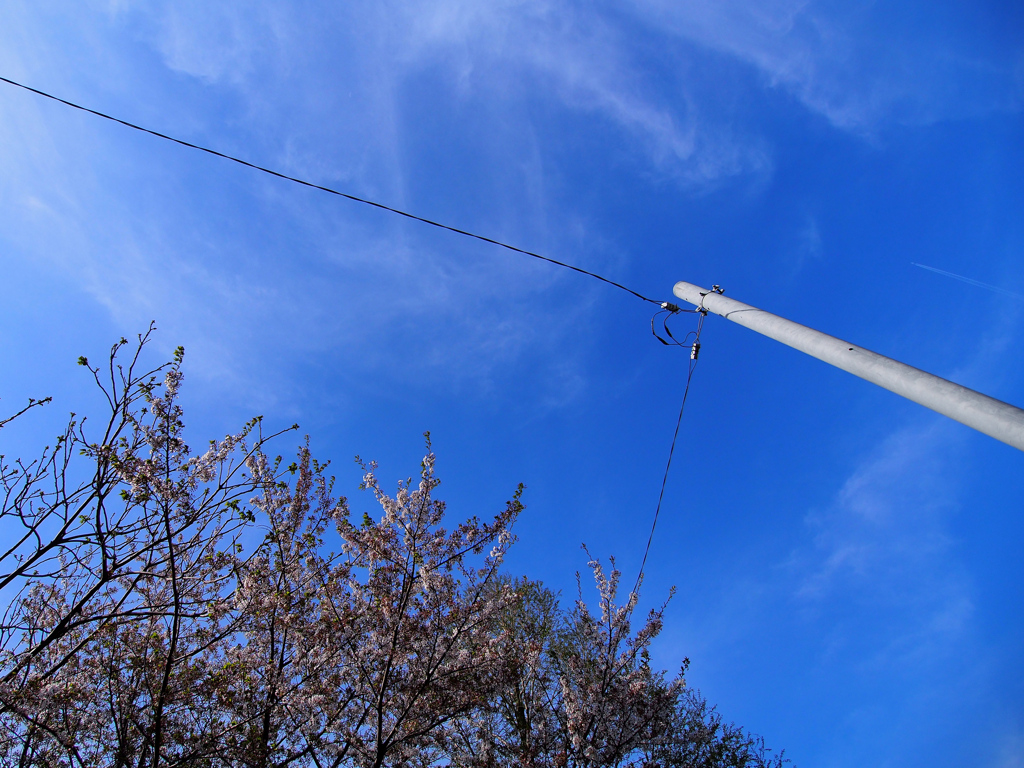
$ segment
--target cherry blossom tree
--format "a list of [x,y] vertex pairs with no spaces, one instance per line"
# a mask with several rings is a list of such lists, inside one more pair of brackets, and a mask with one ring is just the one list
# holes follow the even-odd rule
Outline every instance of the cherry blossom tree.
[[666,734],[685,683],[681,674],[671,681],[650,668],[648,649],[660,630],[665,606],[652,610],[636,634],[630,631],[638,594],[633,592],[622,606],[615,603],[620,574],[614,567],[607,573],[599,561],[590,556],[588,563],[596,583],[599,613],[593,613],[583,597],[582,587],[571,611],[561,610],[555,595],[538,584],[522,580],[514,584],[518,602],[502,616],[500,625],[506,674],[486,713],[479,713],[474,723],[467,723],[454,760],[455,764],[551,766],[646,766],[645,750]]
[[208,702],[202,687],[210,680],[202,667],[230,631],[231,617],[225,608],[239,540],[245,525],[240,501],[267,479],[253,468],[266,440],[259,419],[195,457],[182,439],[182,413],[177,401],[183,351],[179,348],[172,362],[147,371],[141,367],[140,354],[151,336],[145,334],[126,363],[118,362],[127,340],[114,345],[102,369],[81,358],[106,400],[109,412],[95,434],[86,420],[73,417],[64,431],[34,462],[0,460],[0,478],[5,492],[0,520],[7,547],[0,557],[0,585],[9,597],[0,628],[0,710],[8,749],[20,752],[18,762],[154,765],[166,760],[171,740],[193,739],[208,729]]
[[775,753],[765,747],[763,738],[750,734],[735,724],[725,722],[720,714],[696,690],[688,689],[682,692],[666,730],[644,746],[644,761],[641,765],[664,768],[782,768],[787,761],[782,753]]
[[[542,584],[500,572],[522,504],[522,485],[490,520],[472,516],[448,528],[428,434],[418,479],[400,482],[393,496],[383,489],[373,463],[363,463],[362,489],[373,498],[373,510],[356,516],[306,442],[289,465],[265,452],[272,437],[258,418],[197,454],[186,444],[181,400],[183,349],[167,364],[148,369],[141,363],[152,329],[133,348],[122,338],[99,368],[80,358],[106,401],[106,415],[97,426],[74,415],[58,439],[31,462],[1,457],[0,586],[6,604],[0,624],[0,764],[26,766],[207,766],[538,766],[779,766],[762,742],[723,721],[683,680],[652,669],[648,652],[662,625],[664,604],[631,630],[638,594],[616,603],[620,574],[587,554],[598,597],[594,611],[581,594],[568,610]],[[43,402],[33,401],[1,425],[28,418]]]

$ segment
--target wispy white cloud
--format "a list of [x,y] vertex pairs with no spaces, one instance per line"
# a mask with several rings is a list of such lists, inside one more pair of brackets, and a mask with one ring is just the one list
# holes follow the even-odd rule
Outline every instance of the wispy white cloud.
[[[581,8],[558,0],[511,0],[482,4],[459,0],[392,7],[386,14],[371,4],[357,3],[335,10],[284,17],[272,3],[214,12],[187,3],[167,5],[152,13],[153,40],[170,68],[205,80],[236,85],[254,102],[287,83],[288,90],[317,94],[328,104],[350,104],[341,133],[386,153],[400,149],[405,129],[390,100],[402,84],[436,66],[464,100],[484,93],[492,103],[556,96],[564,107],[600,117],[619,130],[655,170],[697,188],[727,179],[771,174],[771,148],[753,131],[741,128],[735,105],[723,105],[706,96],[714,87],[689,64],[703,56],[691,46],[726,54],[755,68],[767,86],[785,91],[841,129],[871,136],[890,123],[919,123],[1013,107],[1020,101],[1020,55],[961,42],[959,48],[948,48],[945,25],[958,24],[956,18],[919,24],[881,7],[848,8],[814,0],[769,0],[754,4],[730,0],[701,0],[686,4],[638,0],[631,5],[632,13],[650,32],[645,38],[598,7]],[[333,65],[330,81],[289,80],[310,52],[332,49]],[[651,47],[666,49],[652,74]],[[335,153],[334,167],[344,173],[341,153]],[[355,92],[355,98],[340,99],[338,91]],[[397,121],[390,132],[378,128]]]
[[[959,511],[954,476],[959,441],[954,427],[941,422],[925,427],[905,427],[886,438],[845,481],[830,507],[807,517],[814,541],[811,547],[795,555],[789,566],[794,571],[796,596],[807,611],[828,613],[837,600],[849,605],[855,614],[867,610],[872,614],[871,633],[883,633],[870,639],[869,664],[877,669],[927,665],[948,654],[961,639],[973,613],[970,580],[959,564],[949,530],[950,518]],[[843,642],[859,644],[861,639],[849,637]],[[837,619],[842,625],[850,619]]]
[[[570,110],[604,120],[625,138],[624,149],[658,172],[697,187],[736,175],[765,173],[770,163],[761,145],[710,128],[685,90],[668,96],[651,87],[627,40],[597,14],[581,14],[565,3],[513,2],[492,5],[439,3],[384,11],[368,2],[340,8],[295,9],[287,16],[273,4],[213,9],[195,4],[107,4],[107,27],[83,10],[79,22],[95,40],[128,32],[152,46],[167,68],[232,97],[219,108],[184,117],[169,113],[159,127],[216,144],[313,179],[341,183],[359,193],[406,205],[408,177],[418,170],[405,160],[406,146],[419,129],[398,107],[399,92],[413,79],[438,68],[457,88],[456,99],[498,104],[489,172],[502,178],[505,198],[531,201],[502,209],[502,199],[489,200],[490,214],[507,219],[496,232],[533,233],[532,242],[604,272],[623,267],[622,254],[569,209],[557,212],[561,232],[550,233],[543,137],[530,119],[516,119],[527,139],[510,140],[499,124],[540,93]],[[275,182],[256,182],[250,215],[271,208],[323,264],[314,280],[307,272],[275,268],[257,242],[249,255],[209,226],[198,236],[194,206],[179,198],[163,210],[121,200],[108,189],[96,189],[88,201],[71,194],[78,211],[61,208],[52,250],[75,262],[67,265],[120,323],[143,322],[154,316],[192,336],[215,326],[210,357],[227,380],[232,347],[247,355],[245,340],[259,318],[275,317],[263,332],[294,340],[292,347],[345,352],[361,366],[399,368],[387,358],[400,344],[380,344],[382,333],[400,338],[411,326],[428,322],[436,331],[414,348],[428,369],[480,382],[517,360],[524,349],[551,348],[591,304],[591,291],[577,291],[569,307],[563,299],[556,318],[540,297],[563,277],[552,270],[445,242],[400,226],[381,230],[361,223],[360,213],[310,202],[306,196],[278,192]],[[546,398],[554,402],[581,390],[582,375],[569,354],[560,355]],[[46,175],[78,190],[92,171],[71,159],[69,167]],[[117,225],[96,232],[96,208],[121,209]],[[492,298],[499,295],[519,305],[511,317],[496,310]],[[40,206],[53,205],[58,184],[35,195]],[[313,336],[294,331],[303,319],[324,330]],[[92,243],[90,248],[65,247],[56,241]],[[32,172],[26,163],[11,178],[25,178]],[[144,122],[154,105],[139,104]],[[271,273],[272,295],[264,293]]]
[[[539,298],[563,277],[551,269],[390,221],[381,227],[377,219],[336,200],[317,198],[251,174],[224,227],[217,219],[218,196],[239,194],[229,180],[234,169],[185,154],[167,153],[172,164],[161,167],[163,146],[88,118],[54,122],[40,113],[48,107],[11,90],[2,94],[12,105],[0,127],[9,151],[0,155],[5,199],[22,212],[4,234],[94,297],[121,327],[140,328],[156,317],[171,341],[190,340],[190,356],[205,375],[231,389],[244,376],[243,390],[258,400],[287,382],[272,379],[287,359],[328,355],[340,366],[454,388],[482,388],[520,362],[528,349],[533,360],[551,352],[592,302],[586,286],[557,309]],[[268,119],[248,131],[232,131],[241,115],[207,110],[190,124],[199,134],[227,123],[226,149],[250,135],[272,136],[280,162],[291,171],[319,180],[343,179],[390,202],[402,203],[401,138],[392,96],[380,85],[391,77],[362,75],[387,68],[386,45],[367,29],[347,29],[346,41],[358,48],[338,64],[347,66],[367,54],[354,71],[317,73],[318,83],[306,84],[286,66],[269,83],[257,83],[264,56],[298,65],[306,52],[293,24],[269,12],[202,12],[196,7],[170,7],[140,19],[141,9],[120,6],[111,10],[109,29],[95,18],[80,19],[95,40],[122,33],[126,24],[152,43],[169,67],[217,88],[230,87],[244,96],[243,116],[257,112]],[[559,400],[581,390],[579,365],[570,351],[556,359],[539,398]],[[518,159],[535,209],[543,207],[543,167],[536,150]],[[309,124],[266,106],[271,92],[283,95],[296,82],[308,90],[291,98],[301,104]],[[596,245],[586,230],[568,226],[563,243]],[[337,105],[338,83],[357,93],[351,114]],[[251,360],[278,349],[278,364],[265,369]],[[187,194],[181,194],[179,173],[198,171]],[[54,57],[45,71],[62,69],[58,42],[51,41]],[[616,259],[599,243],[590,258]],[[308,27],[320,36],[312,45],[328,45],[324,29]],[[128,55],[111,45],[108,58]],[[318,91],[332,104],[315,104]],[[239,230],[235,223],[248,219],[252,226]]]
[[813,262],[821,260],[825,252],[825,244],[817,216],[809,212],[805,212],[801,218],[797,218],[793,225],[793,242],[789,249],[785,264],[788,268],[788,276],[790,280],[796,279],[807,265]]
[[[169,70],[197,79],[213,103],[191,117],[169,112],[159,127],[227,149],[310,178],[401,205],[409,203],[408,178],[419,170],[407,160],[407,145],[420,128],[399,108],[400,93],[411,80],[438,69],[457,93],[438,92],[438,98],[492,103],[488,173],[498,178],[500,193],[483,208],[488,231],[615,275],[625,264],[624,254],[572,210],[557,210],[558,232],[547,229],[551,214],[543,136],[522,105],[539,94],[566,109],[605,121],[624,138],[625,152],[647,168],[698,187],[735,175],[763,173],[770,164],[761,147],[708,128],[684,92],[675,101],[649,87],[628,43],[598,16],[574,15],[568,5],[534,2],[492,6],[439,4],[384,12],[371,4],[301,10],[287,18],[271,4],[210,10],[195,4],[108,5],[106,28],[96,19],[80,18],[95,39],[129,33],[151,46]],[[444,381],[444,387],[481,386],[527,357],[538,359],[553,351],[591,309],[594,292],[583,285],[555,308],[542,297],[565,277],[551,269],[396,224],[379,228],[358,211],[279,188],[279,182],[256,179],[244,201],[247,216],[274,216],[293,238],[288,259],[306,263],[301,270],[280,266],[280,247],[217,230],[188,196],[126,200],[110,188],[96,189],[88,200],[72,194],[79,211],[61,210],[51,249],[71,261],[64,265],[125,326],[158,317],[170,333],[200,339],[200,367],[226,383],[234,381],[256,344],[339,357],[338,364]],[[586,389],[576,343],[552,358],[539,402],[564,403]],[[90,169],[71,160],[71,167],[46,175],[79,190]],[[35,197],[41,205],[52,204],[58,185],[53,183]],[[139,73],[149,88],[168,86],[157,73]],[[96,214],[99,207],[118,212],[115,226]],[[209,167],[210,178],[230,178],[231,168]],[[125,137],[97,142],[95,158]],[[56,129],[57,144],[80,141]],[[33,170],[25,163],[12,177],[29,177]],[[145,163],[133,180],[149,184]],[[140,103],[143,123],[156,107]],[[502,123],[522,126],[514,137]]]
[[[883,438],[857,460],[828,503],[806,515],[805,529],[788,556],[761,585],[800,617],[796,620],[816,639],[807,649],[816,680],[856,673],[868,688],[900,681],[870,707],[850,714],[847,726],[880,742],[888,731],[905,755],[913,753],[915,740],[928,738],[925,721],[959,723],[966,712],[990,721],[994,709],[981,705],[1001,684],[993,678],[993,654],[1003,652],[982,627],[974,566],[962,548],[963,519],[976,512],[972,500],[964,497],[964,469],[972,441],[981,439],[953,422],[921,412]],[[981,335],[974,353],[958,369],[939,373],[982,389],[999,388],[997,372],[1017,321],[1006,317]],[[1015,722],[992,725],[992,735],[973,740],[981,763],[998,765],[1020,752]],[[899,755],[889,754],[888,758],[899,763]]]
[[[962,18],[933,15],[918,17],[901,16],[896,7],[869,3],[852,6],[814,0],[767,0],[754,4],[737,0],[699,0],[687,4],[660,0],[637,0],[633,5],[638,15],[686,40],[732,55],[756,67],[769,85],[786,90],[810,109],[840,128],[869,136],[890,123],[921,123],[1014,108],[1014,52],[994,49],[982,32],[972,46],[968,30],[972,21],[985,20],[985,12],[979,8],[977,18],[966,12]],[[955,27],[957,48],[950,48]]]
[[[729,117],[707,113],[689,92],[684,78],[667,90],[653,87],[639,59],[645,53],[593,8],[584,12],[569,3],[543,0],[510,0],[498,3],[438,2],[396,7],[383,14],[376,6],[358,3],[320,18],[283,19],[266,4],[211,13],[188,4],[167,5],[157,12],[147,8],[149,35],[169,68],[210,82],[234,85],[256,102],[285,85],[337,104],[339,91],[357,94],[339,130],[351,136],[358,126],[373,125],[376,129],[358,131],[362,148],[385,141],[402,142],[403,135],[378,130],[386,99],[406,82],[433,67],[442,66],[445,79],[466,99],[484,95],[489,103],[507,102],[505,109],[530,98],[555,96],[566,108],[599,116],[621,131],[655,169],[683,182],[698,186],[741,174],[765,174],[771,170],[770,154],[757,137],[738,135]],[[312,49],[321,52],[332,47],[333,71],[329,80],[292,80],[289,75]],[[261,58],[275,62],[274,72],[260,65]]]
[[929,559],[944,548],[944,541],[937,533],[936,522],[950,506],[948,482],[945,478],[939,448],[946,443],[938,425],[927,429],[903,429],[889,436],[844,483],[829,511],[810,516],[808,521],[818,532],[815,537],[816,548],[823,556],[799,592],[811,598],[825,592],[841,577],[872,577],[879,574],[879,566],[904,568],[913,566],[919,558]]
[[769,152],[754,136],[736,136],[729,116],[709,115],[688,88],[686,79],[673,72],[670,82],[652,86],[650,73],[641,62],[649,52],[643,46],[655,41],[628,39],[620,26],[607,21],[599,9],[590,6],[584,11],[569,3],[534,0],[517,0],[485,5],[467,2],[436,4],[408,13],[409,60],[437,57],[450,61],[466,88],[490,91],[496,81],[503,84],[503,95],[522,98],[526,91],[557,94],[566,106],[602,117],[629,136],[659,170],[689,184],[703,185],[736,175],[768,173],[771,166]]
[[1024,764],[1024,733],[1016,729],[1008,729],[998,740],[996,745],[997,753],[995,758],[992,762],[992,768],[1018,768]]
[[253,70],[254,60],[267,45],[267,38],[273,36],[273,19],[268,17],[269,6],[256,6],[243,11],[187,0],[166,5],[159,21],[158,45],[166,63],[172,69],[211,82],[224,82],[239,83],[245,80]]
[[[964,509],[957,467],[963,462],[969,432],[950,420],[920,413],[915,420],[891,432],[861,459],[839,487],[830,505],[807,514],[806,523],[811,537],[807,547],[795,553],[788,566],[796,577],[795,594],[809,605],[831,599],[841,592],[845,597],[871,595],[877,606],[918,606],[924,613],[914,616],[904,612],[901,617],[926,632],[947,632],[963,626],[970,616],[969,581],[959,566],[950,532],[952,521]],[[1016,334],[1017,316],[1010,313],[988,327],[977,339],[977,346],[955,369],[937,372],[953,380],[997,395],[1003,383],[997,373],[1003,368],[1000,361]]]

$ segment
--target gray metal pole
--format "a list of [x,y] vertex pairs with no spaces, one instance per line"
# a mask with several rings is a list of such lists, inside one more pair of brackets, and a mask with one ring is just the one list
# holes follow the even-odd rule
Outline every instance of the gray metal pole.
[[684,301],[712,312],[869,381],[1014,447],[1024,451],[1024,410],[879,354],[687,282],[677,282],[673,289],[674,295]]

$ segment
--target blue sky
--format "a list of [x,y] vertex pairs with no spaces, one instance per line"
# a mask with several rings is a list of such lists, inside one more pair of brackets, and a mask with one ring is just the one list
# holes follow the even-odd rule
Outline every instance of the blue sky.
[[[529,1],[387,3],[9,2],[0,11],[0,74],[137,123],[593,270],[661,300],[677,280],[725,286],[727,294],[1006,400],[1024,405],[1024,289],[1024,13],[1016,3],[657,2],[587,3]],[[0,90],[1,395],[8,411],[29,395],[58,401],[32,428],[44,431],[95,401],[75,361],[157,321],[159,353],[185,345],[189,426],[197,441],[233,430],[255,413],[282,427],[297,420],[360,507],[354,453],[380,461],[382,478],[415,474],[424,430],[431,430],[452,515],[495,511],[522,480],[528,506],[509,565],[573,596],[583,541],[599,556],[615,555],[630,584],[646,543],[686,371],[686,355],[649,337],[651,306],[589,278],[234,166],[3,86]],[[655,655],[665,668],[691,657],[690,683],[801,766],[1024,765],[1024,457],[1017,451],[719,318],[709,317],[648,569],[643,601],[652,606],[678,586]],[[1003,294],[913,266],[913,261],[999,288]],[[18,447],[32,440],[22,431],[4,437]]]

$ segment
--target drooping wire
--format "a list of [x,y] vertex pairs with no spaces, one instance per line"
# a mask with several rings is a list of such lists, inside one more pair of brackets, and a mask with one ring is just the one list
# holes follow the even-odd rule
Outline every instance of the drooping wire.
[[[662,304],[662,310],[653,315],[651,321],[651,327],[652,335],[656,338],[663,344],[669,346],[679,346],[690,347],[689,337],[696,334],[691,330],[682,341],[678,340],[672,333],[668,325],[669,318],[679,313],[702,313],[703,309],[683,309],[666,302]],[[668,341],[659,334],[655,328],[655,324],[660,319],[662,326],[662,332],[672,341]]]
[[441,229],[494,245],[517,253],[535,258],[586,275],[622,290],[646,302],[657,304],[661,303],[608,278],[576,266],[478,234],[416,215],[378,202],[340,191],[279,172],[222,152],[177,138],[75,103],[1,76],[0,81],[76,109],[150,135],[236,163],[291,182],[373,207]]
[[[642,581],[645,567],[660,513],[666,486],[690,387],[699,354],[700,344],[700,335],[707,310],[702,307],[696,310],[664,309],[652,317],[652,333],[664,344],[671,346],[689,347],[691,351],[687,378],[667,461],[649,536],[632,594],[636,594]],[[667,326],[668,319],[678,312],[692,312],[698,314],[697,330],[689,332],[682,342],[676,340]],[[660,337],[654,330],[654,321],[660,316],[665,333],[672,339],[671,343]],[[689,344],[684,342],[692,335],[695,339]]]

